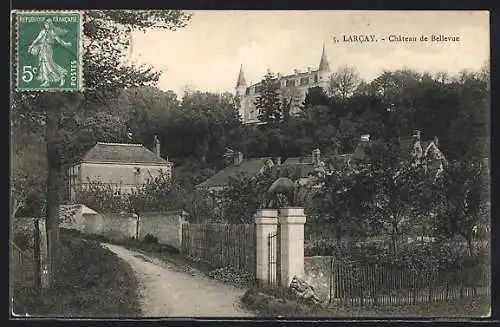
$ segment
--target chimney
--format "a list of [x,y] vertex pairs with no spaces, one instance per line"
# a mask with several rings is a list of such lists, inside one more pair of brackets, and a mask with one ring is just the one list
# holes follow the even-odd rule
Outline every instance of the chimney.
[[299,69],[294,69],[294,74],[296,75],[300,74],[300,73]]
[[438,145],[439,141],[438,136],[435,136],[433,141],[436,147],[440,146],[439,145],[439,143]]
[[282,75],[279,73],[277,73],[277,78],[278,80],[281,79]]
[[320,150],[318,149],[316,149],[312,151],[312,162],[314,165],[318,165],[320,161]]
[[307,69],[308,73],[311,73],[312,69],[313,68],[309,67]]
[[370,140],[370,135],[368,134],[362,134],[360,137],[360,141],[363,142],[369,142]]
[[421,135],[421,134],[420,130],[414,130],[413,133],[412,137],[413,136],[415,138],[420,139]]
[[236,154],[235,152],[234,159],[234,164],[237,165],[241,164],[243,161],[243,154],[241,152],[237,152]]
[[158,157],[161,157],[160,150],[160,142],[157,135],[154,135],[154,140],[155,152]]

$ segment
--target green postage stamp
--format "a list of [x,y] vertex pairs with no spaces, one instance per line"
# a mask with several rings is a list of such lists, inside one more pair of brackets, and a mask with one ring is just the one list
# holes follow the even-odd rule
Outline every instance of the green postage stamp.
[[82,40],[83,13],[76,11],[15,11],[16,31],[16,53],[15,57],[16,73],[16,90],[21,91],[79,91],[83,89]]

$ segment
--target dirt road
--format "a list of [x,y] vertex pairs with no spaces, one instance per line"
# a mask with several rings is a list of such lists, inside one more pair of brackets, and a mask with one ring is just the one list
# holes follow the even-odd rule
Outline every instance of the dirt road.
[[163,261],[120,246],[102,243],[102,246],[108,249],[130,264],[137,275],[141,287],[140,291],[142,310],[144,317],[244,317],[254,316],[253,314],[242,308],[240,299],[245,291],[222,283],[208,277],[201,272],[188,267]]

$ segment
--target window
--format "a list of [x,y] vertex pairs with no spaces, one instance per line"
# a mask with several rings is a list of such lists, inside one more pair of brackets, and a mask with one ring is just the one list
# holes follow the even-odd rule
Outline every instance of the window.
[[140,184],[142,183],[141,176],[141,169],[136,167],[135,169],[134,167],[134,178],[135,184]]
[[314,83],[317,83],[318,81],[318,76],[316,73],[314,76]]
[[288,80],[286,81],[286,85],[287,87],[291,87],[295,86],[295,80]]
[[300,79],[300,85],[307,85],[309,82],[309,77],[304,77]]

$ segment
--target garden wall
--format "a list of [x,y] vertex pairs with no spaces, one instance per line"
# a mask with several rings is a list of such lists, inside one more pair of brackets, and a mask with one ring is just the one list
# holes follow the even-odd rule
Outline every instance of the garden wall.
[[154,236],[158,239],[158,243],[172,246],[181,251],[182,243],[182,225],[187,222],[186,218],[187,214],[183,211],[170,211],[168,212],[154,212],[142,213],[140,217],[138,236],[139,240],[144,240],[144,237],[149,234]]
[[312,257],[304,257],[304,270],[305,274],[304,278],[314,289],[317,295],[323,300],[328,299],[329,295],[330,280],[331,266],[331,256],[314,256]]
[[135,215],[131,214],[105,214],[101,215],[102,219],[102,226],[101,235],[109,239],[117,241],[124,240],[136,237],[137,225],[137,219]]

